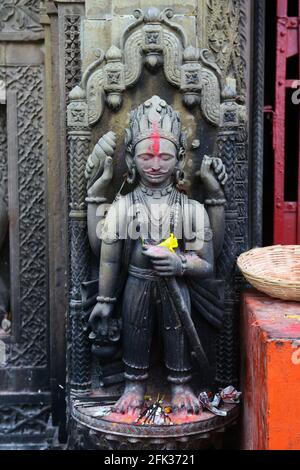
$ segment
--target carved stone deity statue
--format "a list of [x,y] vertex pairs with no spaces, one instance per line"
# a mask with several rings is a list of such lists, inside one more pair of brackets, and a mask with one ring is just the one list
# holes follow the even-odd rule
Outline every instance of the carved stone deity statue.
[[89,319],[91,329],[90,338],[95,341],[112,342],[121,335],[122,343],[122,354],[125,370],[125,390],[113,409],[118,413],[136,413],[143,405],[150,365],[151,351],[155,349],[158,335],[163,339],[163,357],[167,378],[171,388],[171,403],[174,411],[178,410],[193,414],[199,413],[200,407],[197,395],[191,384],[193,369],[197,361],[199,369],[206,367],[206,357],[192,319],[192,311],[203,317],[213,326],[220,327],[222,319],[222,309],[219,302],[213,302],[217,295],[215,272],[215,261],[222,247],[224,231],[224,207],[226,202],[223,188],[227,179],[225,167],[219,158],[204,156],[198,176],[203,184],[205,197],[204,204],[188,198],[183,189],[186,142],[179,114],[160,97],[154,96],[131,112],[129,127],[126,131],[125,143],[126,147],[127,181],[134,188],[125,195],[118,194],[108,211],[99,210],[106,201],[106,194],[113,175],[113,155],[115,148],[115,134],[110,132],[101,138],[87,162],[86,175],[88,182],[88,225],[91,247],[98,256],[101,247],[98,297]]

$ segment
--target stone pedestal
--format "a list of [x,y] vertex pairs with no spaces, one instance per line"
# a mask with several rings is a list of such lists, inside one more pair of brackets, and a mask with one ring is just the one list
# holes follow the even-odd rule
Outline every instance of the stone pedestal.
[[[203,411],[197,416],[187,416],[181,421],[179,417],[172,425],[145,425],[137,424],[131,415],[117,415],[113,413],[106,416],[101,416],[101,408],[109,407],[116,402],[117,397],[99,397],[94,393],[81,399],[73,399],[71,405],[71,418],[68,448],[72,450],[148,450],[188,450],[219,449],[223,447],[223,438],[226,430],[236,424],[238,419],[240,406],[236,404],[223,404],[222,410],[227,412],[227,416],[217,416],[207,411]],[[115,417],[119,418],[117,422]]]
[[241,368],[243,400],[242,448],[246,450],[300,450],[300,434],[299,430],[300,414],[300,403],[298,398],[300,391],[300,304],[295,302],[284,302],[261,294],[253,290],[245,293],[243,299],[241,324],[243,357],[241,363]]

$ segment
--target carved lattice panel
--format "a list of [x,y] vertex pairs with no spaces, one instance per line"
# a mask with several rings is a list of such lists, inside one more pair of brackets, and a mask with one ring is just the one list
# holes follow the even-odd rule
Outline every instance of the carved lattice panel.
[[[7,133],[14,133],[15,146],[10,146],[8,153],[10,161],[8,166],[17,170],[10,176],[9,193],[14,194],[15,208],[18,212],[17,222],[18,232],[12,232],[11,243],[18,249],[10,257],[14,262],[11,267],[12,297],[15,292],[13,286],[18,286],[18,296],[13,304],[13,333],[16,341],[8,344],[7,362],[6,367],[21,367],[25,366],[36,367],[46,367],[47,363],[47,288],[46,265],[47,261],[46,236],[45,175],[44,141],[43,130],[44,121],[43,108],[43,68],[39,66],[22,66],[18,67],[7,67],[3,73],[6,84],[9,104],[13,96],[16,101],[17,107],[8,117],[10,128]],[[11,216],[16,219],[16,215],[11,212]]]

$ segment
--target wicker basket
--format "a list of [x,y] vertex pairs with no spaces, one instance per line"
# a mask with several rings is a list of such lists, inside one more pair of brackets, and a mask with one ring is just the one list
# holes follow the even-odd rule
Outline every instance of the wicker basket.
[[273,297],[285,300],[300,301],[300,245],[277,245],[273,246],[253,249],[240,255],[237,261],[238,266],[249,283],[258,290],[267,294]]

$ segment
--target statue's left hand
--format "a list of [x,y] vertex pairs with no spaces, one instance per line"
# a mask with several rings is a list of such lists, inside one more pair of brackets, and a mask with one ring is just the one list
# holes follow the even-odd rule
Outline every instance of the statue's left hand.
[[143,254],[149,257],[152,263],[154,269],[161,277],[182,276],[182,261],[180,257],[175,253],[170,251],[168,248],[164,247],[148,245],[143,245]]
[[206,189],[207,196],[212,197],[220,196],[224,195],[223,188],[227,182],[228,176],[226,172],[226,168],[221,159],[216,157],[210,157],[205,155],[203,159],[201,167],[199,172],[197,172],[197,176],[201,176],[200,177]]

